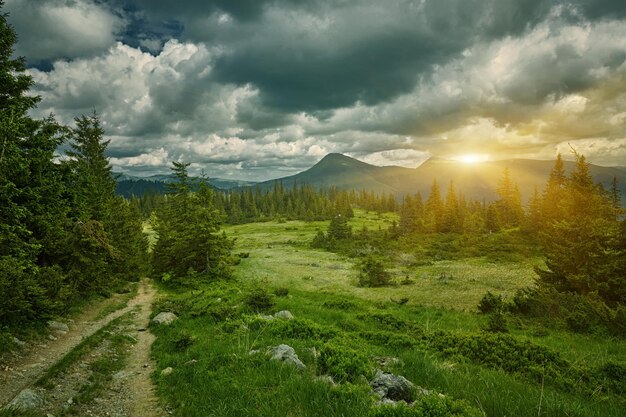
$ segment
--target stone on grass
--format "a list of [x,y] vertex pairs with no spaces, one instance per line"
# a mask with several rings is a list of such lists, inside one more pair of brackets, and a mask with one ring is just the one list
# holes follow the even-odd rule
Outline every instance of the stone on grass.
[[21,347],[25,346],[27,344],[16,337],[13,337],[13,343],[18,346]]
[[177,319],[177,317],[174,313],[170,312],[161,312],[152,319],[152,322],[159,324],[169,325],[170,324]]
[[285,362],[298,368],[298,369],[302,369],[307,368],[301,361],[298,357],[293,348],[284,344],[282,344],[271,348],[267,353],[271,356],[270,360],[276,360]]
[[294,317],[290,311],[286,310],[282,310],[274,314],[274,317],[280,319],[288,320],[292,320]]
[[41,407],[44,403],[43,397],[34,391],[30,389],[24,389],[8,404],[7,408],[19,409],[24,411],[31,410]]
[[370,383],[372,390],[382,398],[380,399],[388,399],[394,401],[405,401],[408,403],[413,400],[415,389],[414,385],[404,377],[384,372],[381,370],[377,370],[375,377]]
[[49,329],[56,332],[67,332],[69,331],[69,327],[65,323],[54,321],[49,321],[48,324]]
[[165,367],[161,372],[161,376],[167,376],[172,374],[173,372],[173,368],[171,367]]

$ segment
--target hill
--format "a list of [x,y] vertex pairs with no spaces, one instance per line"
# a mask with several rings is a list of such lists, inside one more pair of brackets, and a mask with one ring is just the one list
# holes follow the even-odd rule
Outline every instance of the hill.
[[[443,193],[447,190],[450,180],[454,182],[456,190],[461,190],[467,198],[494,200],[497,196],[496,191],[498,183],[507,167],[513,180],[518,184],[525,202],[531,196],[535,187],[541,190],[544,186],[555,161],[518,159],[494,161],[470,164],[437,158],[431,158],[417,168],[409,168],[394,166],[375,166],[341,154],[332,153],[327,155],[311,168],[298,174],[274,180],[258,183],[263,188],[272,187],[275,181],[281,181],[285,187],[306,183],[316,187],[332,187],[390,193],[398,196],[420,192],[424,197],[428,194],[434,180],[437,180]],[[626,194],[626,171],[616,168],[590,165],[590,172],[595,181],[609,188],[614,175],[618,180],[623,198]],[[565,169],[568,173],[574,168],[574,162],[564,161]]]

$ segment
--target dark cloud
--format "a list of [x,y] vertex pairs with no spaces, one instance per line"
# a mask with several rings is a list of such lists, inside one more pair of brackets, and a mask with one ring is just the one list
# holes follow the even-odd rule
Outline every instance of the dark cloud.
[[6,9],[21,38],[18,52],[29,56],[37,91],[43,98],[38,114],[56,113],[62,122],[71,123],[74,116],[97,109],[111,138],[110,153],[116,167],[151,173],[165,167],[168,160],[189,160],[199,169],[205,165],[228,177],[239,171],[250,178],[266,177],[307,167],[328,152],[346,152],[376,163],[400,163],[410,166],[431,154],[446,154],[472,149],[519,155],[547,152],[568,139],[575,140],[607,162],[612,148],[623,153],[624,146],[610,147],[610,143],[626,138],[626,89],[621,81],[626,73],[626,2],[603,0],[356,0],[177,0],[7,0]]

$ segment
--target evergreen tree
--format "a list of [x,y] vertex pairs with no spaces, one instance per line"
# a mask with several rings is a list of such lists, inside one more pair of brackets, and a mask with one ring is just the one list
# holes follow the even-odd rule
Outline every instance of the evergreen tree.
[[427,201],[426,199],[424,214],[426,227],[429,232],[441,232],[443,225],[443,219],[444,207],[438,183],[434,180]]
[[611,200],[593,182],[589,172],[588,164],[582,155],[576,154],[576,165],[560,194],[562,199],[555,204],[562,209],[558,218],[550,217],[542,236],[546,254],[546,269],[537,269],[539,284],[559,291],[584,295],[597,294],[610,305],[626,302],[626,283],[623,278],[626,272],[626,252],[620,242],[620,223],[616,218]]
[[105,151],[110,141],[104,139],[104,131],[101,126],[99,118],[95,112],[90,117],[84,116],[75,119],[76,127],[70,129],[69,136],[71,149],[66,153],[70,158],[69,164],[74,174],[74,191],[77,197],[78,213],[78,218],[89,219],[106,223],[109,218],[111,204],[115,196],[116,183],[112,173],[112,169],[108,159],[105,155]]
[[152,263],[154,272],[165,276],[169,275],[180,278],[190,273],[198,273],[211,278],[224,277],[228,275],[228,259],[233,242],[220,232],[221,218],[220,213],[213,204],[214,199],[210,187],[204,181],[200,183],[197,192],[191,192],[191,183],[187,170],[189,164],[174,162],[172,168],[177,181],[170,186],[171,193],[167,201],[156,213],[156,221],[153,226],[158,235],[158,240],[153,250]]
[[520,225],[524,215],[521,203],[521,198],[519,190],[516,184],[514,184],[510,177],[510,173],[508,167],[506,167],[498,186],[498,191],[499,199],[496,203],[496,207],[498,211],[500,222],[503,227],[512,227]]

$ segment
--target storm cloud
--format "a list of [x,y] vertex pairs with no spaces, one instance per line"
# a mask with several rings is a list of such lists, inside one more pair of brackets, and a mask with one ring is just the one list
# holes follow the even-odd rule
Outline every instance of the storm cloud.
[[384,2],[369,0],[166,1],[130,0],[8,0],[4,8],[20,37],[16,53],[25,55],[42,101],[36,115],[55,114],[62,122],[70,123],[75,116],[97,110],[111,139],[110,152],[115,169],[144,174],[166,172],[170,160],[189,160],[197,170],[204,168],[209,175],[261,180],[296,172],[316,162],[328,152],[344,152],[372,163],[415,166],[431,156],[453,157],[463,153],[489,154],[489,158],[553,158],[568,143],[581,149],[594,164],[626,165],[626,5],[623,1],[491,0],[392,0]]

